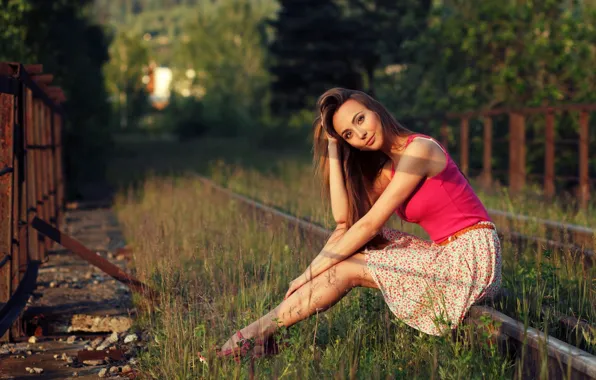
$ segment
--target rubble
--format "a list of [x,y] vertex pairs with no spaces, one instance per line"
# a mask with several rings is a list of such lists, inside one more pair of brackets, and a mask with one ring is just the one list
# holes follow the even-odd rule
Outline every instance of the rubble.
[[85,360],[84,359],[83,364],[90,366],[96,366],[103,365],[105,362],[105,360]]
[[[75,255],[67,254],[58,254],[50,257],[49,267],[40,267],[37,291],[30,296],[24,318],[27,322],[27,335],[23,343],[0,344],[0,367],[5,373],[18,374],[17,378],[39,377],[66,378],[82,377],[87,378],[97,377],[101,369],[106,378],[126,378],[135,375],[138,361],[135,357],[142,349],[141,342],[145,343],[146,332],[131,330],[136,312],[132,303],[130,289]],[[90,210],[84,220],[79,217],[70,221],[67,229],[86,246],[105,257],[121,261],[120,252],[114,253],[114,246],[122,238],[116,234],[106,238],[105,244],[88,235],[95,230],[95,226],[80,226],[91,223],[97,225],[97,219],[108,216],[109,212],[103,214]],[[121,267],[127,266],[124,260],[117,263]],[[46,355],[36,355],[44,350]]]
[[75,331],[86,332],[115,332],[119,333],[127,331],[132,325],[132,319],[125,316],[107,316],[103,317],[80,314],[74,314],[71,319],[70,325],[68,329],[69,332]]
[[103,339],[100,337],[99,337],[95,339],[90,343],[90,347],[94,349],[98,346],[103,342]]
[[137,335],[135,334],[129,334],[124,338],[124,342],[125,344],[137,341],[138,339]]
[[25,368],[25,369],[28,373],[33,374],[42,374],[44,372],[43,368],[33,367],[34,368],[28,367]]
[[118,336],[116,332],[113,332],[110,336],[105,339],[99,346],[95,349],[99,351],[107,349],[109,347],[113,344],[118,342]]
[[106,377],[107,371],[107,369],[106,368],[102,368],[98,374],[99,377],[102,378]]

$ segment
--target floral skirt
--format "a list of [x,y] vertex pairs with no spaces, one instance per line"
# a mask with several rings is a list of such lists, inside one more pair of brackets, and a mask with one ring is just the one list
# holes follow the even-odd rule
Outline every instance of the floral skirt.
[[[440,335],[457,326],[474,303],[486,297],[491,297],[497,294],[501,284],[501,245],[496,230],[488,229],[477,229],[466,232],[446,245],[438,245],[410,234],[384,227],[381,231],[381,236],[390,242],[381,249],[364,249],[366,264],[391,311],[401,320],[410,326],[429,334]],[[489,222],[479,222],[484,224],[494,225]]]

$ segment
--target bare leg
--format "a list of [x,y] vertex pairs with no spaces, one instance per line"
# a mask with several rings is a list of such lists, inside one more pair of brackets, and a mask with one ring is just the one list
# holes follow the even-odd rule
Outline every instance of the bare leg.
[[[366,266],[364,254],[358,253],[333,266],[310,281],[297,290],[289,297],[268,313],[248,326],[240,330],[243,336],[248,339],[254,337],[265,338],[274,333],[278,326],[284,326],[288,327],[312,315],[318,311],[323,311],[334,305],[354,287],[359,286],[378,288]],[[235,346],[238,339],[234,334],[222,347],[222,351]],[[277,318],[279,325],[274,322]]]

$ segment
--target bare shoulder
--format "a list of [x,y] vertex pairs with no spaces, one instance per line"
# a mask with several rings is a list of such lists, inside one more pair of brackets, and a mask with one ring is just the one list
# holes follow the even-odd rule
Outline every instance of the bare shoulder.
[[438,144],[427,138],[421,137],[415,137],[411,142],[406,148],[404,152],[413,157],[424,158],[430,158],[434,155],[438,154],[443,155],[443,151],[438,145]]
[[414,165],[426,168],[426,176],[431,177],[442,171],[448,161],[445,153],[438,143],[430,139],[422,137],[418,137],[413,139],[411,143],[406,148],[403,155],[411,159],[404,160],[405,163],[407,161],[409,165]]

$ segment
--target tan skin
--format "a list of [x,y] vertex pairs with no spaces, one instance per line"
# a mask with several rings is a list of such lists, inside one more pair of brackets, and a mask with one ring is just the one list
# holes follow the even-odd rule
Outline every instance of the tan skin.
[[[384,135],[378,115],[357,101],[350,99],[340,106],[333,117],[333,128],[344,140],[357,149],[366,150],[381,150],[390,158],[374,184],[375,202],[372,209],[347,231],[335,232],[305,272],[292,281],[283,301],[267,314],[240,330],[243,336],[248,339],[253,337],[264,338],[275,332],[280,325],[288,327],[316,313],[327,309],[336,303],[352,289],[358,286],[378,288],[366,265],[364,253],[356,251],[377,234],[393,212],[414,190],[420,181],[438,174],[446,164],[445,153],[434,143],[425,139],[414,139],[405,150],[399,148],[404,145],[406,138],[399,138],[395,141],[391,141]],[[238,337],[234,334],[220,349],[225,350],[237,346]],[[395,177],[391,178],[391,162],[396,169]],[[373,136],[372,144],[367,144]]]

